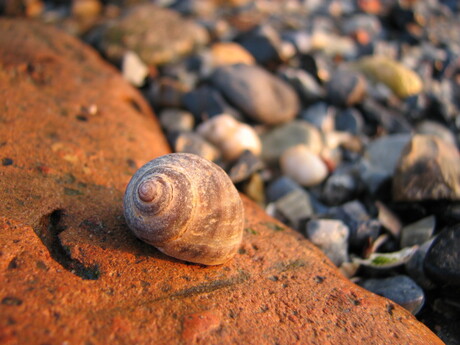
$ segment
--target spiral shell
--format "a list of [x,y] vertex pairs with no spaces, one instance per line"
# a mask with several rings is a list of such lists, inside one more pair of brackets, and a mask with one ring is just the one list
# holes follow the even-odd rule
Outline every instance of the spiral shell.
[[225,172],[215,164],[196,155],[185,153],[175,153],[162,156],[147,163],[136,172],[127,186],[124,198],[124,213],[128,226],[138,238],[154,246],[167,255],[183,260],[208,265],[222,264],[233,256],[241,243],[244,223],[244,209],[238,192]]

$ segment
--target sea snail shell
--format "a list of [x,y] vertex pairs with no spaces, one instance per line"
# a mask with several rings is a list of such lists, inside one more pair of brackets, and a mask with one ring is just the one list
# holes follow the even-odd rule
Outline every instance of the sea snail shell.
[[222,264],[235,254],[242,240],[244,221],[244,210],[239,194],[228,176],[219,166],[196,155],[185,153],[175,153],[162,156],[147,163],[136,172],[127,186],[124,198],[124,213],[128,226],[138,238],[154,246],[165,254],[183,260],[208,265]]

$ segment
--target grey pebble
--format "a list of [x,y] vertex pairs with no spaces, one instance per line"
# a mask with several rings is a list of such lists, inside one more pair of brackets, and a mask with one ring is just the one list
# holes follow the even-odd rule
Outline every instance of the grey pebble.
[[400,241],[401,247],[407,247],[415,245],[421,245],[427,241],[431,238],[434,232],[436,224],[436,217],[432,215],[421,219],[414,223],[404,226],[401,230],[401,236]]
[[321,219],[316,220],[311,220],[306,224],[305,231],[307,237],[310,241],[321,249],[336,266],[340,266],[344,262],[348,261],[348,244],[347,240],[349,235],[349,229],[341,220]]
[[393,277],[378,279],[368,279],[359,283],[362,287],[376,294],[387,298],[405,308],[413,314],[417,314],[423,306],[425,299],[424,291],[409,277],[404,275],[399,275]]

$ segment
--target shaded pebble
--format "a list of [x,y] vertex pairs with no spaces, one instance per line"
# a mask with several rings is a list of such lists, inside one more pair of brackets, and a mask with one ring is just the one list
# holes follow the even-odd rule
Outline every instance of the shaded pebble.
[[263,24],[248,32],[243,34],[239,37],[237,37],[237,42],[241,44],[245,49],[251,53],[259,64],[265,65],[272,62],[276,63],[280,61],[281,39],[278,33],[274,28],[267,24]]
[[160,77],[154,81],[151,85],[148,93],[148,97],[151,103],[159,107],[175,107],[179,108],[182,107],[182,98],[189,90],[187,86],[179,81],[169,77]]
[[358,194],[360,185],[357,174],[353,166],[343,165],[332,173],[327,179],[324,185],[321,196],[325,203],[332,206],[337,206],[353,199]]
[[305,189],[297,188],[286,194],[280,198],[275,202],[275,208],[278,213],[282,216],[282,219],[295,229],[300,230],[301,222],[312,216],[313,216],[314,212],[311,199],[309,194]]
[[393,178],[393,196],[395,201],[412,201],[446,199],[455,200],[460,199],[460,156],[456,146],[454,146],[435,136],[417,134],[412,139],[405,147],[403,151]]
[[320,131],[317,128],[303,120],[295,120],[280,126],[278,126],[262,134],[261,133],[262,147],[262,157],[264,161],[270,164],[277,163],[282,153],[290,147],[302,144],[308,147],[310,151],[316,154],[319,154],[323,148],[323,142]]
[[427,241],[431,238],[434,232],[436,224],[436,217],[432,215],[421,219],[402,228],[401,233],[400,244],[402,248],[415,245],[421,245]]
[[334,121],[335,125],[335,129],[339,131],[345,131],[357,135],[363,133],[364,125],[364,120],[362,115],[360,111],[354,108],[347,108],[335,114]]
[[278,73],[281,77],[294,87],[300,97],[301,101],[305,104],[310,104],[315,102],[323,98],[325,94],[324,90],[313,76],[307,72],[301,69],[289,67],[279,69]]
[[196,131],[210,142],[220,149],[225,160],[232,160],[236,159],[246,150],[250,150],[253,154],[258,155],[261,153],[261,142],[258,135],[250,125],[238,121],[230,115],[226,114],[220,114],[209,119],[200,124],[197,128]]
[[299,102],[298,97],[295,91],[289,84],[258,66],[254,66],[241,64],[235,65],[223,66],[216,69],[211,78],[212,82],[224,95],[234,105],[252,119],[259,122],[270,125],[274,125],[284,123],[290,121],[297,115],[299,108]]
[[267,200],[268,202],[272,202],[276,201],[286,195],[298,189],[304,190],[299,184],[290,178],[286,176],[282,176],[269,183],[266,190]]
[[328,216],[341,220],[347,225],[350,231],[349,242],[351,246],[361,248],[371,239],[375,239],[379,234],[380,228],[380,224],[376,219],[372,219],[368,213],[364,205],[359,200],[354,200],[328,210]]
[[403,307],[415,315],[420,311],[425,301],[425,296],[423,291],[410,277],[403,275],[399,275],[393,277],[378,279],[368,279],[358,283],[362,286],[362,287],[376,294],[387,298]]
[[418,74],[403,65],[397,61],[387,57],[375,55],[363,58],[357,61],[356,65],[358,69],[368,76],[371,80],[382,83],[389,87],[398,97],[403,98],[411,96],[420,93],[423,88],[423,83]]
[[365,14],[355,14],[350,17],[345,19],[342,25],[342,32],[346,35],[354,37],[358,42],[363,43],[357,36],[362,32],[366,33],[368,35],[367,39],[370,41],[373,41],[381,35],[382,31],[382,26],[379,18],[373,15]]
[[147,67],[138,56],[135,52],[131,51],[127,51],[123,56],[122,61],[121,70],[123,78],[129,82],[136,87],[140,87],[144,85],[147,76],[149,72]]
[[415,282],[423,288],[429,290],[434,289],[437,285],[427,277],[424,267],[424,263],[426,255],[434,240],[434,237],[429,240],[421,245],[405,264],[405,267],[408,274]]
[[297,145],[286,150],[280,157],[280,166],[283,173],[301,185],[309,187],[319,184],[327,177],[328,173],[327,167],[323,161],[305,145]]
[[211,161],[215,161],[220,158],[220,151],[210,143],[203,139],[200,135],[193,132],[181,132],[170,136],[170,141],[175,153],[176,152],[191,153],[196,154],[206,159]]
[[159,114],[159,118],[161,126],[165,129],[167,133],[176,132],[183,132],[192,131],[194,126],[195,120],[193,114],[187,111],[174,108],[163,108]]
[[347,239],[349,235],[349,229],[344,223],[338,220],[324,219],[319,219],[317,220],[311,220],[306,224],[305,231],[306,236],[310,241],[321,249],[324,253],[336,266],[340,266],[344,262],[348,260],[348,256]]
[[331,104],[341,107],[346,107],[361,103],[366,93],[366,83],[365,78],[358,73],[344,69],[340,69],[335,71],[326,86],[327,98]]
[[448,227],[439,233],[429,249],[424,262],[424,267],[428,276],[439,285],[444,286],[460,286],[460,226],[458,225]]
[[299,115],[299,118],[313,125],[317,128],[324,132],[330,131],[334,129],[334,116],[336,112],[336,108],[323,101],[318,102],[314,103],[307,107],[303,109]]
[[227,102],[219,91],[212,87],[204,85],[184,94],[182,101],[185,108],[194,114],[197,119],[202,121],[223,113],[230,114],[239,119],[240,113]]
[[111,61],[116,62],[120,61],[124,53],[129,50],[136,52],[143,62],[149,65],[155,65],[164,64],[176,60],[185,55],[190,53],[195,47],[206,44],[209,39],[208,35],[205,29],[190,19],[186,19],[173,10],[159,7],[152,4],[144,4],[132,7],[125,15],[118,18],[105,28],[100,46],[103,52]]
[[310,52],[311,48],[311,36],[307,31],[301,30],[293,30],[291,31],[285,31],[281,33],[281,36],[284,41],[291,42],[299,53],[304,54]]
[[260,158],[252,152],[248,150],[245,150],[232,165],[228,171],[228,174],[231,179],[233,183],[239,183],[247,179],[256,172],[261,170],[264,168],[264,164]]

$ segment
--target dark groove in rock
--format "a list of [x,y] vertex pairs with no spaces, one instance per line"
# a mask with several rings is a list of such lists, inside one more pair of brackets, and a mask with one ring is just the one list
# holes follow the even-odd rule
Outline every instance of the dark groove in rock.
[[86,266],[79,261],[71,258],[70,254],[62,244],[59,238],[59,234],[65,230],[67,226],[63,225],[62,218],[64,214],[64,210],[60,209],[57,209],[49,214],[42,217],[38,226],[33,228],[34,230],[43,243],[47,248],[52,258],[64,268],[79,277],[86,280],[97,280],[100,274],[98,265]]

